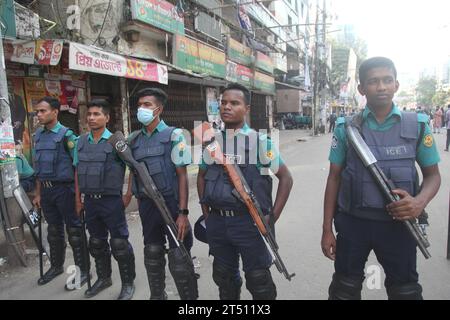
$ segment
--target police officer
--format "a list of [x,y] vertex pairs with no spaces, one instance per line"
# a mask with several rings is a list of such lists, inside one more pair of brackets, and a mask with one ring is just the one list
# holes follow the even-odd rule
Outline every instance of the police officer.
[[[168,99],[165,92],[156,88],[144,88],[135,95],[138,100],[138,120],[144,127],[130,135],[129,142],[133,155],[136,160],[145,164],[156,186],[163,196],[179,231],[179,241],[183,240],[186,249],[190,250],[193,244],[193,238],[188,218],[188,183],[186,166],[190,163],[190,155],[186,147],[186,142],[181,130],[166,125],[164,121],[160,118]],[[129,187],[133,184],[133,193],[138,199],[140,216],[142,221],[144,240],[144,255],[151,295],[150,299],[157,300],[164,300],[168,298],[165,290],[165,267],[166,263],[165,254],[165,246],[167,229],[159,211],[153,200],[148,198],[143,191],[143,186],[135,176],[130,175]],[[168,235],[169,246],[168,255],[169,269],[174,279],[181,300],[194,300],[198,298],[197,278],[192,263],[186,262],[172,237]],[[127,195],[128,200],[132,199],[130,187]]]
[[[221,300],[240,300],[242,281],[239,269],[239,255],[242,259],[247,288],[255,300],[272,300],[276,298],[276,287],[269,269],[272,263],[272,259],[245,205],[238,200],[232,193],[233,188],[222,165],[216,164],[206,154],[200,166],[197,183],[203,214],[206,220],[206,232],[210,253],[214,256],[213,269],[213,279],[219,289],[219,296]],[[289,196],[293,184],[293,180],[288,169],[281,159],[277,150],[268,137],[253,130],[246,124],[245,119],[250,110],[250,93],[248,89],[238,84],[230,84],[222,93],[220,112],[221,118],[225,125],[225,130],[217,138],[227,159],[233,161],[239,165],[246,180],[252,189],[268,220],[272,216],[274,220],[278,220]],[[272,202],[272,179],[269,174],[271,170],[279,180],[279,186],[274,206]]]
[[[94,296],[106,288],[112,285],[111,274],[111,251],[118,263],[122,285],[118,300],[130,300],[133,296],[135,289],[134,285],[135,273],[135,258],[132,247],[128,240],[129,234],[125,214],[125,208],[122,195],[125,171],[125,165],[118,157],[113,148],[107,141],[112,134],[106,127],[110,117],[110,105],[105,99],[97,99],[88,103],[87,120],[91,132],[80,136],[74,162],[76,168],[77,211],[81,210],[82,206],[80,194],[84,194],[84,204],[86,215],[86,223],[90,234],[89,245],[89,250],[95,261],[98,279],[93,285],[91,289],[85,292],[85,296],[89,298]],[[108,245],[108,231],[111,237]]]
[[[418,282],[418,274],[416,268],[416,242],[401,221],[418,217],[437,192],[441,181],[438,166],[440,160],[430,128],[427,123],[428,117],[424,114],[401,112],[393,102],[393,98],[399,87],[396,68],[391,60],[380,56],[366,60],[361,66],[359,72],[359,92],[367,98],[367,105],[360,118],[362,122],[362,135],[375,156],[387,177],[398,187],[394,191],[402,200],[387,206],[373,179],[354,150],[347,141],[345,129],[345,119],[339,118],[335,131],[330,156],[331,165],[325,195],[324,218],[322,240],[322,250],[325,256],[335,261],[335,271],[329,290],[329,299],[336,300],[361,299],[362,284],[364,279],[364,266],[372,249],[386,274],[385,285],[389,299],[422,299],[422,288]],[[424,179],[420,189],[414,162],[419,163]],[[333,219],[337,235],[337,241],[332,230]]]
[[[66,244],[64,230],[65,223],[68,235],[68,239],[73,251],[75,264],[81,269],[81,285],[86,284],[88,263],[82,242],[82,232],[80,220],[75,211],[74,172],[72,161],[77,138],[71,130],[61,125],[57,120],[60,107],[59,101],[51,97],[43,97],[34,108],[39,122],[43,127],[36,130],[34,141],[34,169],[36,173],[36,194],[32,204],[38,207],[42,207],[45,218],[48,223],[48,241],[50,248],[50,257],[51,267],[37,283],[43,285],[54,279],[58,275],[64,272],[64,266]],[[66,285],[66,290],[71,290],[76,287]]]

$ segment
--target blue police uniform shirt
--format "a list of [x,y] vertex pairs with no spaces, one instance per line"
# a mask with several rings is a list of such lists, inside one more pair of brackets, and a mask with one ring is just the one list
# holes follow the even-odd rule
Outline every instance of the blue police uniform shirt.
[[[273,172],[277,172],[280,167],[284,165],[284,162],[279,152],[278,148],[274,145],[272,141],[266,134],[261,134],[263,135],[259,135],[259,148],[262,148],[257,153],[257,161],[256,165],[259,171],[264,168],[269,168]],[[246,122],[243,127],[235,132],[235,135],[241,135],[248,136],[250,132],[255,131],[249,127]],[[206,154],[203,154],[199,168],[203,170],[207,169],[208,165],[203,156]],[[226,130],[222,130],[222,134],[225,140],[226,136]]]
[[[177,128],[174,131],[171,138],[172,142],[172,159],[176,167],[184,167],[189,165],[192,163],[192,159],[190,151],[188,145],[187,145],[185,136],[183,134],[181,129]],[[152,133],[149,133],[146,128],[147,127],[142,127],[141,131],[145,136],[149,138],[160,132],[165,130],[170,127],[161,119],[160,122]],[[130,136],[127,141],[130,142]]]
[[16,155],[15,161],[18,172],[20,179],[25,179],[33,176],[34,175],[34,171],[32,167],[31,167],[26,159],[23,155]]
[[[419,128],[419,132],[421,129],[421,123],[423,123],[425,130],[421,141],[417,150],[416,160],[420,167],[425,168],[438,164],[440,162],[440,158],[435,141],[432,134],[432,131],[428,123],[428,116],[425,114],[418,114]],[[329,161],[333,164],[341,166],[345,165],[348,147],[348,143],[345,128],[345,118],[340,117],[337,121],[336,126],[332,141],[332,144],[329,156]],[[376,119],[375,116],[367,105],[363,113],[363,119],[371,130],[382,131],[386,131],[392,128],[393,125],[401,120],[402,115],[400,110],[394,103],[392,109],[384,122],[380,124]]]

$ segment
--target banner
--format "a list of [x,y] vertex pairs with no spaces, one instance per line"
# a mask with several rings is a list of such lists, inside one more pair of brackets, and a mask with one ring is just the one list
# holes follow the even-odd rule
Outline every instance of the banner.
[[73,70],[85,71],[89,72],[109,75],[147,81],[158,82],[167,85],[168,83],[168,71],[167,66],[156,63],[133,59],[128,59],[122,56],[106,52],[87,46],[76,43],[70,43],[69,56],[69,68]]
[[183,69],[190,70],[197,73],[210,75],[221,78],[225,78],[226,74],[226,57],[224,52],[189,38],[175,34],[174,41],[174,53],[173,64]]
[[63,50],[63,40],[37,40],[36,42],[35,55],[35,59],[37,64],[44,65],[50,65],[54,66],[58,64],[61,58]]
[[68,111],[73,114],[76,114],[78,109],[78,105],[77,94],[78,96],[77,89],[72,84],[72,80],[63,80],[60,82],[61,90],[60,100],[61,106],[61,111]]
[[31,159],[31,149],[30,128],[28,119],[32,119],[33,113],[27,113],[27,109],[25,101],[24,82],[22,77],[8,77],[8,88],[9,94],[11,115],[13,127],[15,143],[21,145],[22,152],[29,162]]
[[34,64],[35,45],[36,45],[35,41],[19,40],[12,42],[13,49],[13,53],[11,57],[10,58],[11,61],[20,63],[29,64]]
[[184,35],[184,18],[178,15],[176,7],[172,4],[163,0],[131,0],[131,7],[132,19],[137,20],[156,27],[162,29],[171,33]]
[[262,53],[263,52],[256,51],[256,54],[255,67],[260,69],[260,70],[268,72],[268,73],[273,74],[274,70],[272,59],[268,56]]
[[243,65],[250,66],[253,60],[252,51],[252,49],[246,46],[231,38],[229,38],[228,41],[228,51],[227,49],[228,59],[229,59],[237,63],[239,63]]
[[69,50],[69,69],[95,73],[104,74],[111,76],[126,77],[127,69],[126,59],[122,56],[106,52],[87,46],[71,42]]
[[265,74],[255,71],[254,76],[254,88],[258,89],[266,93],[273,94],[275,93],[275,81],[274,77],[269,76]]
[[16,155],[15,150],[15,146],[13,134],[13,127],[5,122],[0,125],[0,166],[9,163],[15,162],[15,157]]
[[27,104],[28,112],[33,112],[33,106],[36,105],[39,100],[46,96],[45,80],[43,79],[28,78],[24,78],[24,84]]
[[167,85],[168,83],[168,73],[167,66],[155,63],[138,60],[132,59],[127,59],[127,70],[126,77],[133,79],[156,82]]
[[249,88],[251,88],[253,83],[253,71],[249,68],[245,66],[238,64],[228,60],[227,63],[227,67],[226,80],[230,81],[231,82],[236,82],[245,86]]

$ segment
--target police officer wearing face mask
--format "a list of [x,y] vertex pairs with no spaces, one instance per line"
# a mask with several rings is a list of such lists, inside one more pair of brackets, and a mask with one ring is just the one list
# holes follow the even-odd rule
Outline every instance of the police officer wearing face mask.
[[[137,93],[138,105],[138,120],[143,125],[142,129],[132,133],[128,140],[134,159],[145,164],[156,186],[163,196],[172,216],[178,227],[180,240],[184,241],[185,248],[189,251],[193,244],[193,238],[188,218],[188,182],[186,166],[190,164],[190,154],[187,149],[186,142],[181,130],[168,126],[160,118],[168,99],[166,93],[160,89],[154,88],[145,88]],[[130,175],[129,190],[126,197],[130,202],[131,198],[131,184],[133,193],[138,199],[140,216],[142,221],[144,240],[144,256],[152,300],[164,300],[168,298],[165,289],[165,267],[166,263],[165,254],[166,233],[167,229],[159,211],[153,200],[145,196],[143,187],[137,177]],[[174,279],[181,300],[194,300],[198,298],[197,279],[192,265],[187,264],[171,236],[167,235],[169,243],[168,257],[169,269]]]
[[[50,248],[50,257],[51,267],[37,283],[42,286],[64,272],[65,251],[66,247],[64,228],[65,223],[68,234],[68,239],[73,251],[75,264],[81,269],[81,285],[87,282],[87,271],[88,263],[82,242],[82,232],[80,220],[75,211],[74,172],[72,162],[76,146],[77,138],[71,130],[61,125],[58,121],[58,116],[60,104],[57,99],[50,97],[43,97],[34,108],[39,122],[43,127],[38,129],[34,137],[34,147],[33,151],[34,167],[36,174],[36,193],[33,203],[36,207],[42,208],[45,218],[48,223],[48,241]],[[75,287],[69,288],[66,284],[66,290],[71,290]]]
[[[130,300],[133,296],[135,289],[134,285],[135,273],[135,258],[132,247],[128,240],[129,234],[125,214],[125,208],[122,193],[125,171],[125,166],[113,149],[112,145],[106,142],[112,134],[106,127],[110,117],[110,105],[105,99],[97,99],[88,103],[87,117],[90,133],[80,136],[78,147],[73,161],[77,168],[76,182],[77,196],[77,212],[82,209],[80,193],[84,195],[84,205],[86,213],[86,221],[90,236],[89,249],[95,260],[97,274],[98,278],[90,290],[85,291],[85,296],[89,298],[94,296],[106,288],[112,285],[111,276],[111,251],[118,263],[122,286],[118,300]],[[108,244],[108,232],[112,236]]]

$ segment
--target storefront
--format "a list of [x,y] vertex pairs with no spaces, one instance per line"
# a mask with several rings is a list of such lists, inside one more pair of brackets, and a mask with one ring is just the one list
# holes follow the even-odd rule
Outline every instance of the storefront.
[[79,122],[79,108],[86,104],[87,94],[87,75],[83,72],[76,72],[69,69],[68,58],[68,48],[62,40],[5,40],[3,43],[5,54],[6,71],[11,104],[12,121],[15,128],[14,132],[16,144],[21,145],[24,155],[31,161],[31,139],[38,126],[33,107],[40,99],[46,96],[56,97],[61,103],[61,111],[58,118],[62,124],[73,129],[78,135],[80,131]]

